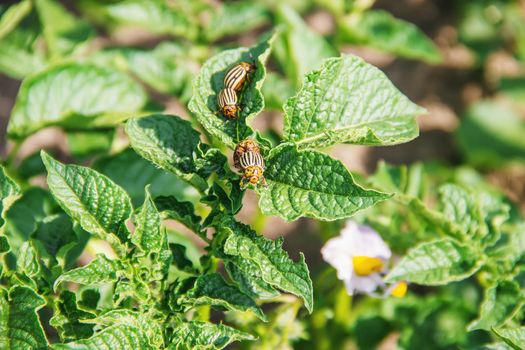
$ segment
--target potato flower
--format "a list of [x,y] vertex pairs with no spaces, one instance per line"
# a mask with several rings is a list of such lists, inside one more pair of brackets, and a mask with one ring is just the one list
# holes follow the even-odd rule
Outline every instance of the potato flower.
[[364,225],[360,225],[352,221],[347,221],[346,227],[342,230],[340,236],[328,240],[321,250],[322,255],[324,260],[334,267],[337,271],[337,277],[344,282],[349,295],[353,295],[354,292],[371,294],[379,287],[384,287],[384,283],[380,274],[385,269],[385,265],[391,257],[391,251],[379,234],[369,227]]

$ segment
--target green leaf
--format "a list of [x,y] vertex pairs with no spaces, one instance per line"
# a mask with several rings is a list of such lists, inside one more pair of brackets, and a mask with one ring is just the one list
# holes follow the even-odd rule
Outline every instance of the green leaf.
[[140,212],[136,217],[136,226],[135,231],[132,236],[131,241],[145,253],[158,252],[162,249],[164,243],[167,239],[164,232],[161,231],[161,218],[147,188],[146,189],[146,197]]
[[259,206],[265,215],[277,215],[289,221],[305,216],[325,220],[335,220],[349,217],[359,210],[369,207],[380,201],[387,199],[391,195],[375,191],[364,189],[355,183],[352,176],[341,162],[323,153],[307,150],[299,152],[295,146],[288,144],[284,144],[271,151],[266,163],[265,175],[268,182],[268,187],[259,186],[257,190],[260,195]]
[[352,55],[344,55],[338,58],[327,59],[319,70],[311,72],[306,76],[302,87],[296,96],[289,99],[284,107],[285,113],[284,139],[298,144],[302,148],[310,147],[321,148],[340,143],[346,143],[370,145],[391,145],[409,141],[417,137],[419,133],[415,117],[426,111],[413,103],[399,91],[379,69]]
[[85,350],[124,350],[133,349],[154,350],[155,348],[151,345],[147,336],[141,329],[133,326],[122,324],[107,327],[87,340],[79,340],[65,344],[53,344],[51,348],[57,350],[76,350],[80,349]]
[[480,230],[481,220],[481,214],[474,194],[471,194],[461,187],[453,184],[442,185],[439,189],[440,201],[442,208],[441,210],[446,218],[456,225],[464,234],[473,236]]
[[[115,184],[107,177],[91,169],[75,165],[65,165],[55,160],[46,153],[42,151],[42,158],[48,172],[47,183],[54,197],[67,214],[80,223],[83,229],[96,235],[100,238],[107,240],[112,243],[117,243],[116,238],[125,226],[125,221],[130,217],[132,210],[131,202],[124,190]],[[128,237],[119,237],[124,241]]]
[[[521,117],[520,113],[508,106],[488,101],[482,101],[470,107],[462,117],[460,126],[456,134],[459,146],[469,163],[476,166],[481,166],[494,168],[513,160],[521,160],[525,159],[525,140],[523,136],[525,132],[525,122]],[[495,114],[499,117],[494,118]]]
[[47,126],[56,125],[67,127],[84,129],[94,127],[114,126],[142,108],[146,101],[146,94],[139,84],[126,75],[114,70],[85,64],[71,63],[67,63],[51,67],[25,79],[20,88],[8,127],[8,135],[15,138],[23,138]]
[[124,189],[130,196],[134,205],[138,207],[144,202],[145,196],[144,188],[148,185],[150,186],[150,191],[153,197],[160,195],[173,195],[179,198],[193,198],[197,193],[190,186],[175,175],[157,168],[151,163],[138,155],[133,150],[128,148],[122,152],[99,159],[93,164],[93,168],[107,176]]
[[386,277],[385,281],[389,283],[403,280],[425,285],[441,285],[465,279],[475,273],[480,267],[482,260],[477,251],[473,250],[470,246],[464,245],[450,239],[446,239],[438,241],[423,243],[412,249],[402,259],[390,272]]
[[0,40],[4,37],[9,33],[21,22],[23,18],[27,16],[31,10],[32,6],[31,1],[27,0],[23,0],[16,4],[11,5],[2,15],[0,19]]
[[338,23],[338,37],[340,41],[378,49],[385,52],[412,59],[420,59],[432,64],[440,63],[442,60],[440,53],[432,41],[420,30],[413,24],[394,17],[388,12],[380,10],[372,10],[343,17]]
[[216,324],[205,322],[191,321],[178,324],[174,330],[172,337],[172,343],[169,349],[222,349],[234,341],[255,340],[256,338],[249,334],[221,324]]
[[127,0],[107,5],[106,11],[111,20],[118,23],[138,26],[156,34],[169,34],[186,37],[192,40],[197,35],[196,28],[183,11],[183,7],[176,2],[172,3],[167,3],[161,0]]
[[302,252],[298,262],[294,262],[282,248],[283,238],[273,241],[258,235],[249,226],[236,222],[232,217],[223,217],[217,226],[217,230],[227,234],[223,249],[224,253],[238,258],[238,262],[242,261],[241,259],[250,261],[249,267],[258,267],[256,277],[260,276],[264,282],[274,287],[293,294],[303,299],[305,306],[311,313],[313,309],[313,289],[307,266],[304,259]]
[[158,317],[154,319],[154,312],[138,312],[126,309],[115,309],[104,313],[94,318],[88,320],[84,320],[84,323],[89,323],[106,326],[119,325],[129,325],[137,328],[144,332],[149,339],[151,345],[153,345],[157,348],[164,348],[164,344],[162,323],[162,319]]
[[72,282],[91,286],[110,282],[114,282],[117,280],[117,276],[120,270],[120,263],[116,260],[110,260],[103,254],[97,254],[95,258],[87,265],[68,271],[59,276],[55,282],[54,289],[56,290],[60,283],[65,282]]
[[213,41],[226,36],[236,34],[248,32],[270,21],[269,13],[263,4],[250,1],[243,1],[245,2],[225,3],[217,9],[213,9],[210,20],[207,24],[206,36],[208,40]]
[[36,13],[32,12],[21,21],[15,28],[4,35],[0,40],[0,71],[13,78],[20,79],[28,75],[38,71],[44,67],[45,63],[45,59],[43,51],[36,45],[41,29]]
[[252,298],[242,292],[236,287],[227,283],[219,273],[200,275],[196,280],[194,288],[189,291],[187,295],[189,300],[185,298],[184,302],[188,302],[194,305],[209,305],[223,307],[228,310],[247,311],[252,311],[260,320],[267,321],[266,317],[262,311]]
[[6,213],[6,234],[9,238],[10,247],[16,251],[25,242],[30,239],[31,234],[36,230],[40,222],[49,215],[59,209],[56,204],[51,194],[47,191],[38,187],[30,187],[25,190],[20,199],[17,200]]
[[53,317],[49,320],[49,324],[56,329],[57,329],[61,340],[65,342],[80,339],[88,338],[93,335],[93,326],[89,324],[81,323],[83,319],[96,317],[91,313],[78,309],[75,293],[68,291],[63,291],[60,295],[59,299],[55,302],[55,307]]
[[520,327],[518,328],[492,329],[495,334],[507,344],[516,350],[522,350],[525,343],[525,327]]
[[[131,140],[131,145],[137,153],[154,164],[177,175],[200,190],[204,190],[207,186],[205,180],[210,174],[207,168],[209,164],[205,161],[198,163],[197,160],[205,158],[203,151],[204,146],[200,141],[200,134],[192,128],[191,123],[176,116],[162,115],[158,114],[138,119],[134,118],[129,120],[126,124],[126,132]],[[222,157],[223,165],[226,161],[225,157]]]
[[475,192],[467,190],[457,185],[451,184],[447,184],[440,187],[439,192],[442,211],[445,220],[449,220],[452,227],[464,237],[469,237],[480,241],[485,245],[491,245],[495,243],[500,236],[500,226],[509,218],[509,207],[501,201],[488,192],[478,190]]
[[241,291],[254,298],[266,299],[270,299],[278,296],[280,293],[264,280],[259,266],[251,260],[244,259],[237,256],[228,256],[225,262],[225,267],[231,277],[236,283]]
[[173,258],[173,262],[178,269],[185,272],[192,273],[196,273],[196,270],[193,265],[193,262],[186,257],[186,248],[183,244],[171,243],[169,245]]
[[26,275],[30,277],[35,277],[39,275],[41,271],[37,252],[32,242],[28,241],[23,244],[20,249],[19,253],[17,257],[17,272]]
[[8,291],[2,288],[0,288],[0,319],[0,348],[8,350],[31,349],[46,349],[48,345],[46,337],[41,325],[37,313],[46,303],[44,299],[30,288],[21,286],[14,286]]
[[197,233],[201,232],[202,228],[201,225],[202,218],[195,214],[195,208],[191,202],[182,202],[173,196],[158,196],[154,201],[157,208],[163,220],[170,219],[178,221],[190,229]]
[[84,20],[76,17],[63,8],[61,4],[53,0],[35,0],[35,6],[37,10],[43,26],[43,35],[46,42],[47,49],[52,57],[62,57],[72,53],[79,45],[85,43],[94,33],[93,28]]
[[85,231],[79,228],[74,228],[71,219],[66,215],[61,213],[46,217],[40,222],[36,230],[31,237],[42,243],[44,248],[50,256],[56,257],[62,267],[69,269],[81,253],[90,235]]
[[[194,81],[193,88],[193,95],[189,103],[189,108],[196,116],[199,122],[209,134],[216,138],[229,147],[233,149],[238,142],[253,134],[253,130],[246,124],[264,109],[264,99],[260,91],[266,74],[265,63],[268,57],[273,36],[248,49],[244,47],[221,52],[206,61]],[[255,59],[256,69],[250,76],[250,81],[246,83],[239,101],[242,109],[238,118],[229,121],[220,113],[217,100],[217,95],[224,86],[224,77],[230,68],[243,61],[253,63]]]
[[320,35],[311,30],[298,13],[289,6],[285,4],[278,8],[277,22],[281,25],[279,35],[275,40],[273,53],[274,53],[280,65],[286,74],[287,78],[296,86],[300,86],[304,75],[314,69],[318,69],[325,58],[332,57],[337,55],[337,51]]
[[480,312],[479,317],[468,325],[467,330],[471,331],[479,329],[489,330],[493,327],[499,327],[503,325],[513,317],[521,308],[525,300],[522,295],[519,285],[513,281],[501,281],[495,286],[486,289]]
[[0,227],[1,229],[5,222],[5,214],[11,206],[21,195],[20,187],[7,175],[4,168],[0,164]]

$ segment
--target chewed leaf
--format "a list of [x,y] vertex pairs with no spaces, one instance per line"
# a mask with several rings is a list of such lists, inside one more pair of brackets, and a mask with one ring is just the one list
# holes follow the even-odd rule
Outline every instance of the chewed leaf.
[[[193,95],[188,107],[196,116],[198,121],[205,128],[208,133],[217,138],[224,144],[233,149],[238,142],[253,134],[253,130],[247,125],[248,121],[264,109],[264,101],[261,91],[262,85],[266,75],[265,63],[270,51],[273,36],[250,48],[241,48],[224,51],[214,56],[205,62],[194,82]],[[250,78],[240,94],[239,101],[241,109],[239,117],[233,120],[228,120],[220,113],[217,101],[217,95],[224,87],[224,77],[230,68],[243,61],[256,63],[256,71],[250,74]]]
[[394,282],[404,280],[425,285],[441,285],[465,279],[475,273],[480,267],[480,263],[477,252],[468,246],[459,243],[450,239],[445,239],[438,241],[423,243],[409,251],[405,257],[394,267],[386,277],[386,282]]
[[369,207],[390,197],[388,194],[365,189],[356,184],[352,176],[341,162],[325,154],[312,150],[298,151],[294,145],[284,144],[272,150],[266,162],[267,167],[265,171],[268,187],[259,186],[258,191],[260,195],[259,205],[265,215],[277,215],[289,221],[305,216],[325,220],[335,220],[349,217],[359,210]]
[[426,110],[416,105],[401,93],[379,69],[352,55],[344,55],[338,58],[327,59],[319,70],[309,73],[305,78],[303,86],[296,96],[289,99],[284,106],[285,114],[284,139],[298,144],[300,148],[321,148],[340,143],[347,143],[369,145],[390,145],[406,142],[418,136],[418,129],[415,117]]
[[53,66],[24,80],[18,94],[8,127],[8,134],[15,138],[23,138],[47,126],[58,125],[65,127],[83,128],[109,126],[116,125],[142,108],[146,101],[146,94],[139,84],[123,73],[111,69],[76,63],[67,63],[57,66]]

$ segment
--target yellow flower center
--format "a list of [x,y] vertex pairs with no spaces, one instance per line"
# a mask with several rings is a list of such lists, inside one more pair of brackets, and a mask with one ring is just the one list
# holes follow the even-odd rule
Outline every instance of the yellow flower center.
[[356,274],[360,276],[367,276],[374,273],[380,272],[383,268],[383,262],[379,258],[363,256],[354,256],[352,259],[353,263],[353,267]]
[[405,296],[407,292],[408,286],[406,282],[402,281],[400,282],[398,282],[391,291],[391,294],[393,297],[400,298]]

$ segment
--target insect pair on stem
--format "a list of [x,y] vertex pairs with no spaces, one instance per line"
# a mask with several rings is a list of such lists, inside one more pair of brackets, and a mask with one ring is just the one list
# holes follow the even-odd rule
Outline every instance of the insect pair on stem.
[[[235,119],[240,111],[240,107],[238,101],[238,94],[244,87],[249,78],[250,74],[254,72],[256,68],[256,63],[240,62],[229,70],[224,78],[224,88],[218,93],[218,103],[220,111],[227,119]],[[263,185],[267,185],[264,176],[264,168],[265,170],[264,160],[260,152],[259,146],[252,140],[247,139],[240,142],[236,147],[234,154],[234,166],[243,173],[240,184],[241,188],[245,188],[248,184],[257,185],[261,180]]]
[[224,88],[218,93],[218,103],[220,111],[227,119],[235,119],[240,111],[240,107],[238,101],[238,97],[237,93],[241,91],[248,80],[250,73],[254,72],[256,68],[255,63],[241,62],[229,70],[224,79]]

